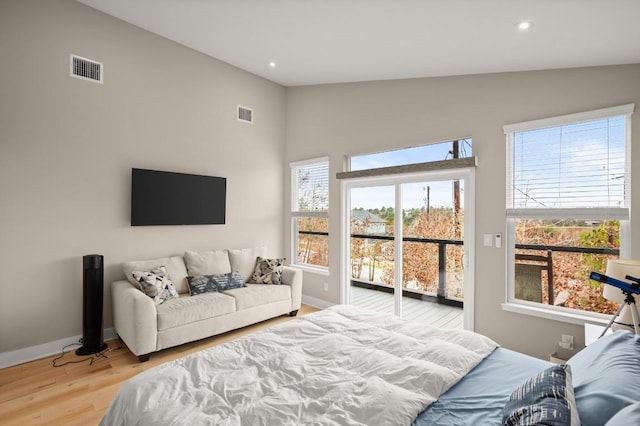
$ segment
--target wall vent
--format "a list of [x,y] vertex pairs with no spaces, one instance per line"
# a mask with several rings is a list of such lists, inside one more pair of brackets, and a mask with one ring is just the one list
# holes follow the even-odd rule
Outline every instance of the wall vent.
[[238,106],[238,111],[237,116],[238,120],[244,122],[249,123],[253,123],[253,110],[249,108],[241,106]]
[[70,59],[70,76],[98,83],[103,83],[103,64],[99,62],[84,58],[71,54]]

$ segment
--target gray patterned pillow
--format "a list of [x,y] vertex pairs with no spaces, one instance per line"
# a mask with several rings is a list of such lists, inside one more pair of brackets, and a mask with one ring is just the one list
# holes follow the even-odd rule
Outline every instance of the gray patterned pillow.
[[577,426],[581,424],[576,406],[574,391],[571,378],[571,367],[567,365],[558,365],[546,369],[528,380],[514,391],[510,396],[503,410],[503,426],[523,426],[536,425],[559,426]]
[[250,282],[261,284],[281,284],[281,278],[284,265],[286,258],[270,259],[266,259],[261,257],[257,257],[256,262],[255,269]]
[[245,282],[237,271],[235,271],[230,273],[217,275],[212,275],[188,276],[187,279],[190,295],[195,295],[209,292],[222,291],[237,288],[246,287]]
[[132,271],[132,275],[135,280],[139,284],[140,288],[145,294],[153,299],[155,304],[158,305],[170,299],[178,297],[178,294],[171,280],[170,280],[165,266],[160,266],[148,271]]

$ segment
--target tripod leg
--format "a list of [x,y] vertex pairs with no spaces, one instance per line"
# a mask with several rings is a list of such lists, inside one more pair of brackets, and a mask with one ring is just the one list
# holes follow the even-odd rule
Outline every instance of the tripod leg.
[[640,321],[639,316],[635,302],[631,303],[629,303],[629,307],[631,310],[633,320],[634,328],[636,334],[640,334],[640,327],[639,323]]
[[[616,313],[612,318],[606,327],[603,331],[599,338],[603,337],[606,333],[611,327],[617,317],[619,316],[625,305],[625,303],[621,303],[618,310]],[[638,315],[637,310],[634,309],[636,316]],[[639,334],[637,329],[636,327],[636,334]],[[633,312],[632,310],[632,314],[633,316]],[[635,323],[635,318],[634,321]]]

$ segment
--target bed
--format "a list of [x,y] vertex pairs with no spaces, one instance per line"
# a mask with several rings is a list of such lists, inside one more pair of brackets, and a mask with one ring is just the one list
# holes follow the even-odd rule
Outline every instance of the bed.
[[304,316],[216,347],[169,362],[144,372],[124,382],[101,421],[101,425],[368,425],[464,425],[539,424],[594,425],[640,424],[640,337],[628,332],[618,332],[599,340],[574,356],[566,366],[560,366],[499,347],[493,340],[472,332],[443,330],[350,306],[340,305]]

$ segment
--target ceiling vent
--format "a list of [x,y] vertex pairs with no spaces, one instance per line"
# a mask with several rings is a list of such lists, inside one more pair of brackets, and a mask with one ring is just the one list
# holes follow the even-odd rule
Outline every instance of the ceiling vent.
[[99,62],[80,57],[76,55],[71,54],[70,65],[71,68],[70,73],[71,76],[98,83],[103,83],[103,64]]
[[242,106],[238,106],[238,111],[237,116],[238,120],[244,122],[249,123],[253,123],[253,110]]

